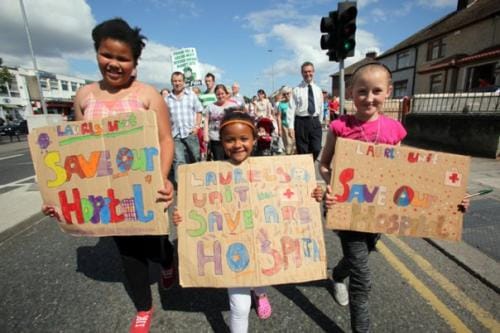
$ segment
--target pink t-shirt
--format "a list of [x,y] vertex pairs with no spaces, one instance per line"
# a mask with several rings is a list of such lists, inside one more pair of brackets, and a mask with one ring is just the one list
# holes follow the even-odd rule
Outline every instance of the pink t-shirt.
[[377,120],[364,122],[358,119],[353,115],[344,115],[330,123],[330,129],[335,136],[339,137],[367,142],[388,144],[395,145],[402,141],[406,137],[407,132],[399,121],[380,115]]

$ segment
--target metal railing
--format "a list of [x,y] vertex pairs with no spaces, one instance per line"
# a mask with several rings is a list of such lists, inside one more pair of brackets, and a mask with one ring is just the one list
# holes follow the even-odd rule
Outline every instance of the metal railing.
[[411,113],[420,114],[490,114],[500,112],[500,93],[487,92],[485,93],[454,93],[432,94],[418,94],[413,96],[411,100]]
[[[387,99],[384,104],[383,109],[383,114],[388,117],[392,118],[396,120],[401,121],[403,112],[402,111],[403,100],[401,99]],[[347,111],[347,114],[354,114],[355,110],[353,102],[350,100],[346,100],[345,103],[345,107]]]
[[[404,113],[421,114],[490,114],[500,114],[500,93],[489,92],[483,93],[455,93],[433,94],[418,94],[413,96],[410,100],[410,106],[404,111],[404,99],[390,99],[386,100],[383,108],[385,116],[401,121]],[[355,108],[352,101],[347,100],[345,107],[349,115],[355,113]]]

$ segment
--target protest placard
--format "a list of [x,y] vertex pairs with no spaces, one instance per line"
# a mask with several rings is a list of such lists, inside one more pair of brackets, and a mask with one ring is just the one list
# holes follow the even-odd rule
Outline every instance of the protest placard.
[[30,133],[28,140],[40,190],[44,203],[55,206],[62,213],[60,227],[65,231],[74,235],[99,236],[120,235],[158,235],[167,233],[168,225],[163,203],[156,203],[157,191],[164,187],[160,167],[158,134],[155,112],[126,113],[104,119],[89,121],[67,122],[58,125],[33,129]]
[[465,196],[470,166],[470,157],[408,147],[384,145],[337,138],[333,163],[332,190],[337,202],[327,215],[327,227],[331,229],[363,231],[373,233],[384,233],[405,236],[422,237],[451,240],[461,240],[463,214],[458,209],[458,205]]
[[198,86],[202,85],[196,49],[194,48],[183,48],[172,51],[171,56],[172,72],[180,72],[184,74],[186,86]]
[[178,226],[180,283],[185,287],[251,287],[302,282],[326,278],[326,260],[321,218],[319,205],[311,196],[316,183],[313,161],[310,155],[283,157],[252,157],[236,166],[227,161],[199,163],[179,166],[178,208],[184,221]]

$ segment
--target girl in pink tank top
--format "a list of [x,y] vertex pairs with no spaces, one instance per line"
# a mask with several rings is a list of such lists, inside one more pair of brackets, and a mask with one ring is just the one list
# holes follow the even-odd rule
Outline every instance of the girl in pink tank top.
[[[167,178],[172,164],[174,143],[172,138],[168,108],[161,96],[153,87],[135,80],[137,62],[145,44],[139,28],[132,28],[122,19],[118,18],[103,22],[95,27],[92,32],[98,64],[103,80],[82,87],[76,94],[74,105],[76,120],[92,120],[127,112],[138,112],[148,110],[156,113],[160,148],[160,161],[162,174],[164,178],[164,188],[158,190],[157,202],[164,202],[167,208],[173,201],[173,186]],[[149,271],[149,262],[153,260],[161,263],[162,269],[160,281],[163,287],[170,287],[175,282],[176,272],[173,259],[173,248],[167,236],[114,236],[114,240],[121,256],[125,274],[131,291],[130,295],[137,311],[132,320],[130,332],[149,332],[153,310]],[[54,206],[44,205],[41,210],[46,214],[59,219],[60,213]],[[106,330],[104,325],[102,331]]]
[[121,113],[127,112],[146,111],[144,105],[140,99],[138,92],[133,92],[118,100],[100,100],[95,98],[94,94],[91,91],[82,103],[84,120],[92,120],[115,115]]

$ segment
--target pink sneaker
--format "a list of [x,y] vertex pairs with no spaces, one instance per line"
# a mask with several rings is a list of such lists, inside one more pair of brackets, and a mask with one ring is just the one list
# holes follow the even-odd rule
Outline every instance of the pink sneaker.
[[150,329],[153,311],[153,307],[148,311],[139,311],[136,315],[132,322],[130,329],[130,333],[148,333]]
[[255,305],[257,314],[259,318],[263,320],[267,319],[271,316],[272,312],[272,308],[268,299],[267,294],[264,294],[258,295],[253,291],[252,290],[252,294],[254,301]]
[[177,273],[175,265],[175,263],[172,263],[171,267],[161,269],[160,280],[160,286],[164,289],[170,289],[175,283],[177,279]]

